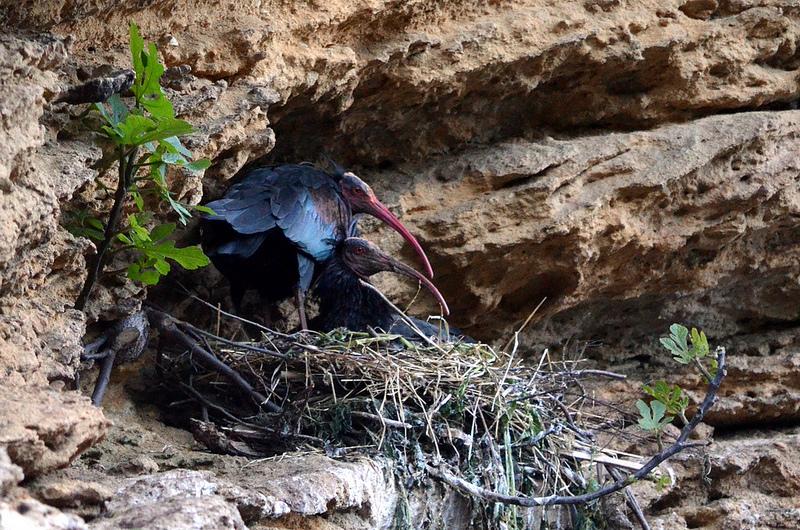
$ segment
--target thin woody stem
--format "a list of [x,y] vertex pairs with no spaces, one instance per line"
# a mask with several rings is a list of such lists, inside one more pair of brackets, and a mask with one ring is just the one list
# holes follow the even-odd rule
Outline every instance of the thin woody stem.
[[81,291],[76,300],[75,309],[83,310],[87,303],[93,287],[106,264],[110,248],[117,233],[117,226],[121,217],[124,205],[132,179],[135,168],[134,159],[139,148],[135,147],[126,153],[121,146],[118,150],[119,156],[119,162],[118,181],[113,203],[104,232],[104,239],[100,244],[89,268],[88,274]]

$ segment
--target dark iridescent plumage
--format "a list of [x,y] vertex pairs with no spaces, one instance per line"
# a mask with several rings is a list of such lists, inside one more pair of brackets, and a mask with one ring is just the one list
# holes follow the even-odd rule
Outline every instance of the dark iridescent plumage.
[[[359,238],[350,238],[338,245],[335,253],[322,265],[320,274],[314,285],[313,296],[319,300],[319,313],[310,323],[311,329],[326,332],[339,327],[355,331],[365,331],[371,328],[397,334],[416,340],[420,337],[379,294],[364,284],[369,276],[382,271],[389,271],[409,276],[423,282],[442,305],[444,312],[448,313],[447,307],[437,289],[419,273],[382,252],[374,245]],[[444,332],[437,325],[411,317],[415,326],[427,336],[432,337],[444,336]],[[448,338],[452,340],[470,339],[462,335],[458,330],[452,329]]]
[[295,164],[252,169],[242,181],[232,186],[222,198],[207,204],[216,214],[204,217],[201,230],[204,250],[216,266],[230,280],[232,297],[238,308],[245,291],[256,289],[265,301],[274,302],[291,296],[298,285],[305,293],[313,280],[314,263],[324,261],[332,255],[336,242],[346,236],[344,232],[351,223],[352,214],[331,175],[308,164]]
[[205,216],[201,227],[203,248],[214,264],[230,280],[232,297],[238,311],[244,293],[252,289],[257,290],[265,303],[276,302],[297,293],[301,327],[306,327],[303,301],[315,275],[315,266],[331,259],[337,245],[355,232],[355,214],[368,214],[380,219],[402,235],[418,254],[429,277],[433,274],[427,257],[416,239],[375,195],[371,188],[354,174],[336,165],[332,175],[309,164],[303,163],[250,169],[242,181],[232,186],[221,199],[207,203],[215,214]]

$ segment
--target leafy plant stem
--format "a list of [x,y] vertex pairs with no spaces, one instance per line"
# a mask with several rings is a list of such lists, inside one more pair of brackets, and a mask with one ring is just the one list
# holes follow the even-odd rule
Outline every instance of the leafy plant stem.
[[695,358],[694,361],[696,365],[704,377],[706,382],[710,382],[714,379],[713,378],[706,368],[702,363],[699,358]]
[[134,147],[126,153],[122,147],[118,149],[119,160],[118,181],[113,204],[105,227],[104,238],[98,247],[85,281],[74,307],[79,310],[83,310],[88,300],[95,282],[105,266],[109,249],[116,235],[119,221],[132,179],[135,167],[134,160],[138,149]]
[[[97,218],[84,209],[68,213],[68,230],[78,237],[86,237],[95,242],[96,254],[86,260],[87,276],[74,305],[79,311],[85,308],[95,283],[106,275],[105,267],[119,251],[132,250],[125,258],[128,262],[125,270],[129,279],[144,285],[154,285],[170,272],[173,263],[189,271],[208,265],[210,261],[199,245],[177,247],[174,240],[168,238],[177,226],[173,223],[157,223],[158,204],[167,204],[177,216],[179,224],[186,226],[193,213],[214,214],[208,207],[184,205],[169,188],[168,167],[180,167],[193,174],[199,174],[210,166],[208,159],[193,160],[192,154],[181,142],[180,137],[195,131],[187,121],[176,118],[173,105],[166,96],[160,82],[165,70],[154,43],[145,43],[136,24],[131,22],[129,43],[134,76],[130,91],[135,95],[133,103],[126,103],[118,92],[101,102],[96,102],[90,107],[97,119],[88,124],[105,140],[115,145],[114,149],[104,149],[103,159],[93,166],[98,171],[97,184],[104,204],[111,203],[111,208],[100,215],[106,219]],[[116,190],[101,182],[116,162],[118,168]],[[156,201],[145,203],[144,194],[155,196]]]
[[113,255],[123,251],[130,250],[136,248],[134,245],[124,245],[116,248],[112,248],[107,251],[109,255]]

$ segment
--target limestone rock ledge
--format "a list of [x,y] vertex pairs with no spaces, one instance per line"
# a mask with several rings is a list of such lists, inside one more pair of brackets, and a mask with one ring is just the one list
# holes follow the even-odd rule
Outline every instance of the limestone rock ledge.
[[[87,525],[90,529],[149,528],[164,530],[205,529],[243,530],[249,525],[279,529],[316,528],[365,530],[394,528],[398,509],[404,509],[415,527],[446,521],[449,528],[468,528],[470,503],[458,495],[433,484],[425,490],[411,490],[407,497],[401,497],[389,468],[390,463],[381,459],[357,458],[351,461],[333,460],[320,455],[298,456],[287,455],[283,458],[252,462],[231,457],[220,457],[212,467],[215,471],[196,471],[184,469],[134,476],[117,481],[116,490],[105,500],[88,501],[103,506]],[[75,497],[83,487],[77,487],[70,496]],[[69,481],[74,486],[80,486],[79,482]]]
[[795,456],[800,450],[800,431],[795,428],[781,431],[742,432],[718,441],[709,449],[707,459],[702,456],[682,456],[672,463],[679,480],[675,485],[659,491],[653,484],[639,483],[634,489],[654,516],[651,522],[653,528],[681,530],[685,528],[710,528],[730,530],[757,528],[800,528],[800,509],[797,503],[797,493],[800,488],[800,466]]
[[[721,115],[645,131],[501,142],[381,173],[380,181],[392,184],[406,220],[424,237],[441,289],[451,300],[456,321],[479,335],[491,336],[519,325],[542,299],[548,299],[525,334],[531,342],[552,343],[567,337],[605,342],[615,350],[641,354],[672,321],[691,321],[719,339],[794,320],[800,257],[798,165],[800,110]],[[391,248],[395,239],[389,233],[382,245]]]
[[60,392],[44,388],[6,387],[0,385],[0,447],[7,451],[13,463],[21,467],[27,476],[33,476],[68,465],[84,450],[101,440],[104,436],[110,423],[99,409],[91,405],[87,397],[75,392]]
[[0,530],[89,530],[81,518],[76,515],[64,513],[53,507],[42,503],[30,496],[27,491],[16,485],[24,479],[22,469],[11,461],[4,447],[0,447]]
[[[103,441],[104,458],[114,459],[121,443],[138,452],[153,454],[166,466],[202,460],[205,471],[174,469],[163,472],[139,474],[129,470],[122,478],[106,473],[96,476],[105,486],[93,488],[111,492],[107,500],[94,499],[102,509],[87,522],[88,528],[105,529],[140,527],[174,530],[189,528],[242,528],[299,529],[393,529],[399,503],[403,501],[415,529],[446,522],[449,529],[469,528],[470,508],[467,500],[430,482],[424,489],[410,489],[404,501],[391,477],[387,460],[358,458],[349,461],[333,460],[321,455],[287,455],[281,458],[258,461],[218,455],[204,455],[180,443],[161,456],[155,442],[164,443],[162,439],[137,438],[130,428],[115,442]],[[795,496],[800,483],[800,468],[793,457],[800,447],[800,434],[796,429],[749,431],[721,436],[706,452],[698,450],[682,454],[668,464],[675,482],[663,488],[649,481],[637,483],[633,489],[649,515],[653,528],[676,530],[703,528],[711,529],[792,528],[800,519]],[[80,464],[93,469],[96,454]],[[56,517],[60,512],[48,506],[47,515]],[[64,490],[68,480],[54,479]],[[20,487],[15,493],[31,501]],[[51,479],[39,479],[37,489]]]

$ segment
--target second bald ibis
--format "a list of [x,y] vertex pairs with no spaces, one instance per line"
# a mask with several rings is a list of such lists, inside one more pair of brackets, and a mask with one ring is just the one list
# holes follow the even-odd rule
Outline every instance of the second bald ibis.
[[[395,309],[374,290],[365,284],[372,275],[384,271],[400,274],[416,280],[426,287],[437,300],[445,317],[450,312],[444,298],[432,282],[419,272],[388,255],[371,242],[357,237],[350,237],[340,242],[333,255],[324,265],[315,284],[313,294],[319,301],[319,313],[310,323],[311,329],[325,332],[342,327],[354,331],[364,331],[373,328],[415,339],[419,337]],[[425,321],[410,317],[411,322],[426,336],[440,336],[439,327]],[[451,330],[449,338],[453,340],[462,338],[458,330]]]

